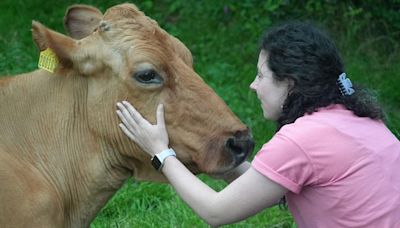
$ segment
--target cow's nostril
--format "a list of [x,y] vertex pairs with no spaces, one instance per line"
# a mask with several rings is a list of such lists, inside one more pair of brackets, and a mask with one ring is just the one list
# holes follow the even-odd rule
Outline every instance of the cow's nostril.
[[239,154],[243,153],[243,149],[241,144],[240,146],[240,144],[236,142],[234,138],[229,138],[227,141],[226,145],[228,149],[235,154]]
[[230,137],[226,142],[226,148],[234,155],[236,162],[236,163],[240,163],[245,160],[249,153],[253,150],[254,146],[254,142],[251,136],[248,132],[249,131],[245,131],[243,132],[236,132],[234,136],[235,137]]

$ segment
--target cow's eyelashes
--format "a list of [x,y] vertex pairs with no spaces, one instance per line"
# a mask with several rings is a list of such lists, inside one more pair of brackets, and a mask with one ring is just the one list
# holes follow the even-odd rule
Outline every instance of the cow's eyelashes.
[[160,84],[164,81],[163,80],[159,74],[155,71],[151,69],[147,70],[145,70],[139,71],[134,73],[134,77],[138,82],[146,84]]

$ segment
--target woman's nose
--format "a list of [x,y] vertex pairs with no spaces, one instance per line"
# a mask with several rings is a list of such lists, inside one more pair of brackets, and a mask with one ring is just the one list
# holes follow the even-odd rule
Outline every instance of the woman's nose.
[[256,89],[256,84],[255,79],[250,85],[249,87],[250,89],[255,91]]

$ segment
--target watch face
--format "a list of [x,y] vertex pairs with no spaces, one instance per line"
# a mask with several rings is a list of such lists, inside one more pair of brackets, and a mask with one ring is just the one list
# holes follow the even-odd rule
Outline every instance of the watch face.
[[159,170],[159,167],[160,169],[162,163],[161,162],[156,155],[155,157],[154,155],[154,159],[153,157],[151,164],[152,162],[153,167],[157,170]]

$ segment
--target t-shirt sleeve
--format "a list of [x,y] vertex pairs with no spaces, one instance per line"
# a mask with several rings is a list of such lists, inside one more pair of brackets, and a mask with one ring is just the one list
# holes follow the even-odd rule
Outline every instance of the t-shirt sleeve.
[[288,189],[290,191],[297,194],[301,192],[302,187],[314,181],[312,164],[307,156],[304,152],[294,141],[278,132],[270,141],[266,143],[256,155],[252,163],[252,167],[273,181]]

